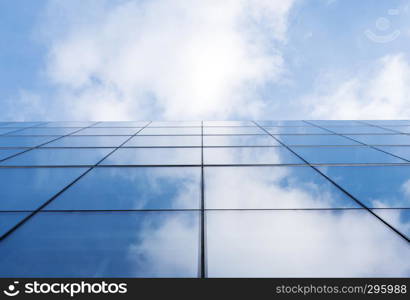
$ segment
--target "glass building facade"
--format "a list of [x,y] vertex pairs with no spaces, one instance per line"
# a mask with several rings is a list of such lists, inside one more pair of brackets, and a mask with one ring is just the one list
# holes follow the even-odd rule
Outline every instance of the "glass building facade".
[[315,121],[199,121],[169,122],[145,121],[123,122],[0,122],[0,277],[369,277],[410,277],[410,121],[330,121]]

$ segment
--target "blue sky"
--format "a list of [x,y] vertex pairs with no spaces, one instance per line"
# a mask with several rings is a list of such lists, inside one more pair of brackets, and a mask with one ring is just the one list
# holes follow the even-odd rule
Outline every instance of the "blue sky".
[[[179,0],[133,1],[18,1],[0,1],[0,100],[3,107],[0,118],[6,120],[68,120],[209,119],[346,119],[355,118],[369,119],[408,118],[410,111],[407,104],[410,94],[410,19],[410,1],[351,1],[325,0],[317,1],[297,0],[275,1],[227,1],[223,4],[216,1],[193,1],[189,5]],[[380,43],[364,32],[369,31],[391,42]]]

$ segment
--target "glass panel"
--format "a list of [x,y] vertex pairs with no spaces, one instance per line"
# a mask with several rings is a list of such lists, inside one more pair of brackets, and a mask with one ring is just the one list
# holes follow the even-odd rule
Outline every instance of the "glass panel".
[[410,247],[406,241],[365,210],[330,210],[280,211],[207,211],[206,218],[207,263],[208,277],[406,277],[410,276]]
[[257,126],[251,121],[204,121],[203,124],[203,126]]
[[376,127],[368,126],[326,126],[326,128],[336,133],[343,134],[384,134],[382,133],[389,134],[394,133],[393,131]]
[[145,121],[131,121],[127,122],[117,121],[113,121],[109,122],[100,122],[92,127],[142,127],[147,126],[149,122]]
[[280,147],[254,147],[250,148],[204,148],[204,163],[207,164],[278,164],[302,164],[303,162],[289,151],[287,149]]
[[384,146],[378,146],[377,148],[400,157],[407,160],[410,160],[410,147],[402,146],[392,146],[388,147]]
[[17,132],[23,130],[20,128],[0,128],[0,135],[6,134],[9,133]]
[[154,121],[148,126],[151,127],[182,127],[187,126],[185,127],[196,126],[201,127],[201,121]]
[[13,133],[15,132],[8,134],[11,135],[67,135],[72,133],[82,128],[74,128],[76,127],[68,128],[50,128],[36,127],[34,128],[29,128]]
[[83,173],[85,172],[86,168],[0,168],[0,210],[35,210],[46,201],[60,191]]
[[204,146],[275,146],[280,145],[274,138],[269,135],[225,135],[225,136],[222,135],[218,136],[203,136]]
[[358,143],[344,137],[330,134],[331,135],[280,135],[274,136],[280,140],[284,143],[288,145],[358,145]]
[[109,148],[89,149],[59,149],[44,148],[40,149],[34,149],[0,163],[1,165],[14,166],[61,166],[72,165],[76,166],[81,165],[94,165],[114,149]]
[[402,133],[404,133],[409,134],[410,132],[410,126],[387,126],[389,127],[385,127],[395,132]]
[[310,120],[306,122],[321,126],[363,126],[364,124],[359,121],[347,120]]
[[0,244],[0,277],[194,277],[198,276],[199,250],[199,214],[195,212],[135,212],[83,213],[38,213]]
[[135,134],[143,128],[130,128],[132,127],[124,128],[119,128],[121,127],[113,128],[105,128],[101,127],[101,128],[94,127],[92,128],[86,128],[76,133],[75,135],[133,135]]
[[29,127],[41,125],[47,123],[41,122],[11,122],[7,124],[5,124],[1,127]]
[[48,142],[57,138],[56,136],[41,136],[43,137],[38,136],[34,137],[24,136],[1,136],[0,139],[0,147],[34,147],[42,144]]
[[28,215],[31,213],[29,212],[0,212],[0,237],[6,233]]
[[410,209],[372,209],[373,212],[389,224],[408,238],[410,238]]
[[64,137],[57,140],[44,146],[46,147],[118,147],[127,140],[130,136],[67,136],[69,137]]
[[295,152],[310,163],[319,163],[328,164],[335,163],[339,164],[350,163],[405,163],[405,161],[393,156],[366,146],[358,146],[356,147],[291,147]]
[[204,127],[204,134],[212,135],[213,134],[262,134],[266,134],[266,132],[262,130],[258,127],[242,127],[236,126],[238,127]]
[[324,177],[310,167],[209,167],[205,169],[205,204],[207,209],[273,209],[328,208],[343,208],[360,207],[355,201],[350,198]]
[[367,121],[363,121],[363,122],[374,125],[385,126],[393,126],[406,125],[410,125],[410,121],[408,120],[365,120]]
[[155,128],[147,127],[142,130],[142,131],[137,134],[140,135],[201,135],[201,128],[199,127],[161,127]]
[[201,146],[202,141],[201,140],[201,136],[135,136],[123,146],[125,147],[133,147],[154,146]]
[[120,148],[102,162],[102,165],[194,165],[201,164],[201,148]]
[[339,185],[369,208],[410,208],[410,166],[334,166],[332,167],[319,167],[320,170]]
[[55,210],[111,210],[144,209],[196,209],[200,208],[201,191],[201,172],[200,168],[110,168],[101,168],[95,168],[73,185],[45,208]]
[[6,159],[6,158],[18,153],[21,152],[25,151],[27,149],[0,149],[0,160]]
[[96,123],[97,122],[90,122],[72,121],[64,121],[62,122],[49,122],[42,125],[40,126],[43,127],[85,127],[90,126]]
[[401,134],[392,134],[390,135],[351,135],[350,137],[355,140],[369,145],[410,145],[410,137],[409,135]]
[[310,126],[308,123],[301,121],[296,120],[292,121],[282,121],[278,120],[280,121],[257,121],[257,124],[261,126]]
[[265,129],[271,133],[274,134],[330,134],[330,132],[320,128],[311,126],[312,127],[298,127],[294,126],[292,127],[266,127]]

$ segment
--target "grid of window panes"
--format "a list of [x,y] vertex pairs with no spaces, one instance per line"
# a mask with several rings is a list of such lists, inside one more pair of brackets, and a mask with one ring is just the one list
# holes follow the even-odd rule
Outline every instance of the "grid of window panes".
[[205,121],[61,122],[0,122],[0,277],[301,277],[346,277],[383,276],[410,277],[410,120],[342,121]]

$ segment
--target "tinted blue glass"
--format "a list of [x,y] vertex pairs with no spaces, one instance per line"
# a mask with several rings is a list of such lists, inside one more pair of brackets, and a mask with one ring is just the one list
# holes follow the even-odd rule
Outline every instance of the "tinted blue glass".
[[198,276],[199,248],[199,214],[195,212],[134,212],[88,213],[38,213],[0,244],[0,277],[194,277]]
[[201,148],[121,148],[116,151],[101,163],[103,165],[194,165],[201,164]]
[[29,128],[15,132],[9,133],[9,135],[67,135],[72,133],[81,129],[81,128],[76,127],[66,128],[51,128],[35,127],[33,128]]
[[86,128],[75,133],[75,135],[133,135],[135,134],[143,128],[134,128],[130,127],[124,128],[119,127],[115,128],[91,127],[93,128]]
[[34,149],[4,161],[0,163],[1,165],[14,166],[61,166],[72,165],[76,166],[81,165],[94,165],[113,150],[111,148],[87,149],[59,149],[43,148],[41,149]]
[[288,145],[357,145],[358,143],[344,137],[330,134],[331,135],[280,135],[274,136],[280,140],[284,143]]
[[310,120],[306,122],[321,126],[361,126],[366,125],[359,121],[347,120]]
[[1,135],[13,132],[19,131],[22,129],[20,128],[1,128],[0,126],[0,135]]
[[364,146],[358,146],[354,147],[291,147],[295,152],[310,163],[336,163],[340,164],[347,163],[405,163],[405,161],[401,159],[377,150]]
[[95,168],[77,182],[46,207],[47,209],[56,210],[66,209],[71,210],[89,209],[94,210],[159,209],[198,209],[200,205],[201,191],[200,186],[201,172],[200,168],[146,168],[142,167],[138,168],[102,168]]
[[51,122],[45,123],[40,127],[85,127],[90,126],[96,123],[97,122],[91,122],[73,121],[67,121],[69,122],[64,121],[62,122]]
[[151,123],[150,123],[149,127],[182,127],[201,126],[201,121],[155,121]]
[[1,127],[27,127],[38,126],[47,123],[41,122],[11,122],[7,124],[5,124]]
[[261,126],[309,126],[309,124],[303,121],[293,120],[295,121],[282,121],[278,120],[280,121],[257,121],[257,124]]
[[6,159],[6,158],[23,151],[25,151],[25,149],[0,149],[0,160]]
[[204,127],[203,129],[203,133],[206,134],[210,135],[215,134],[266,134],[266,132],[261,129],[260,128],[255,126],[253,127],[246,127],[233,126],[229,127]]
[[255,124],[251,121],[204,121],[203,124],[203,126],[255,126]]
[[30,212],[0,212],[0,237],[6,233],[18,223],[26,217]]
[[410,132],[410,126],[387,126],[389,127],[384,127],[390,129],[392,131],[399,133],[404,133],[409,134]]
[[410,208],[410,166],[335,166],[333,167],[318,167],[321,171],[369,208]]
[[280,164],[302,164],[303,162],[288,150],[281,147],[246,147],[242,148],[204,148],[204,163],[207,164]]
[[387,129],[383,129],[378,127],[366,126],[326,126],[325,128],[339,134],[383,134],[383,133],[388,134],[395,133],[392,131]]
[[348,208],[355,207],[359,208],[358,204],[321,175],[310,167],[207,167],[205,170],[205,207],[208,209],[278,209],[317,208]]
[[410,137],[409,135],[401,134],[392,134],[390,135],[350,135],[351,138],[360,142],[370,145],[410,145]]
[[139,136],[137,135],[128,141],[123,147],[136,147],[157,146],[201,146],[202,140],[201,136]]
[[34,136],[36,137],[28,136],[1,136],[0,139],[0,147],[34,147],[44,143],[48,142],[57,138],[57,136]]
[[201,128],[199,127],[147,127],[142,130],[142,131],[137,134],[139,135],[201,135]]
[[218,136],[204,136],[203,138],[204,146],[275,146],[280,145],[274,138],[269,135],[222,135]]
[[406,277],[410,276],[410,248],[408,242],[402,238],[364,209],[356,210],[342,210],[332,211],[326,210],[282,211],[210,211],[206,212],[207,252],[207,269],[209,277]]
[[373,212],[385,221],[394,228],[400,232],[408,238],[410,238],[410,209],[372,209]]
[[266,130],[273,134],[329,134],[330,132],[320,128],[311,126],[309,127],[299,127],[294,126],[290,127],[265,127]]
[[119,122],[114,121],[110,122],[100,122],[92,126],[95,127],[143,127],[147,125],[148,125],[149,122],[145,121],[141,121]]
[[59,139],[53,142],[47,144],[45,147],[118,147],[130,137],[128,136],[68,136]]
[[407,160],[410,160],[410,147],[406,146],[377,146],[377,148],[392,154],[397,155],[397,156]]
[[86,168],[0,168],[0,210],[33,210],[37,208],[69,184],[79,176],[85,172]]
[[368,124],[376,125],[381,126],[397,126],[406,125],[410,125],[410,121],[408,120],[369,120],[365,121],[362,121]]

